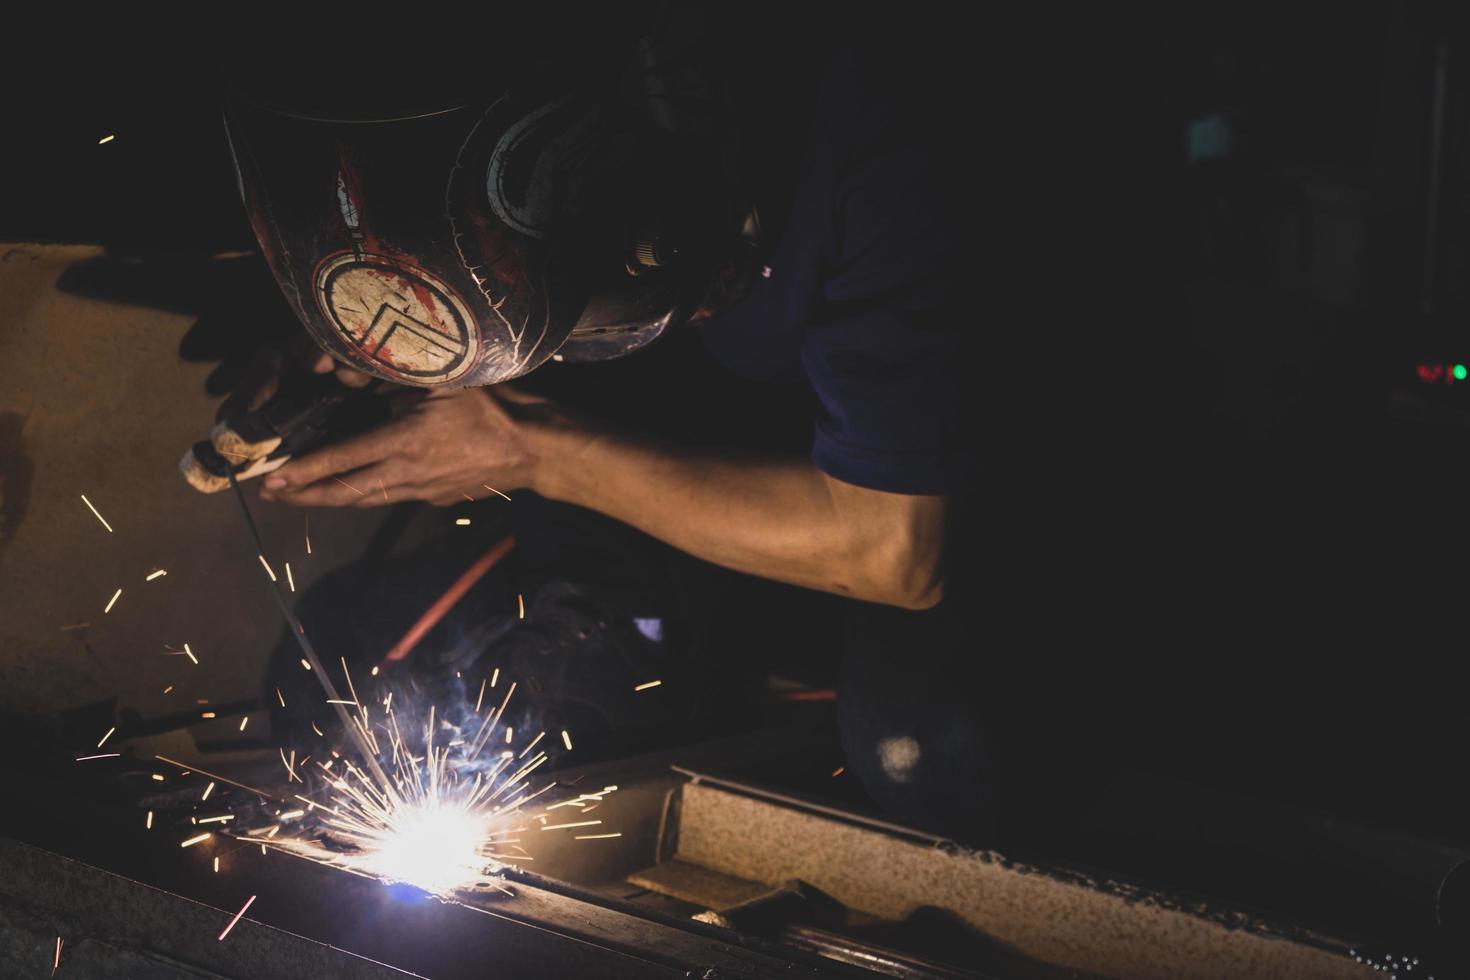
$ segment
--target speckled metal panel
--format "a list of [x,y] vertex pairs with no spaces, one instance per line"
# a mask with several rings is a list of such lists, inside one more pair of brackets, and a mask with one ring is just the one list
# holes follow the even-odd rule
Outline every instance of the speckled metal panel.
[[1289,977],[1295,980],[1350,980],[1375,976],[1371,968],[1355,962],[1333,941],[1304,933],[1279,930],[1246,915],[1181,904],[1131,885],[1014,863],[995,853],[924,843],[706,785],[691,783],[682,788],[677,859],[773,886],[795,879],[809,883],[852,908],[890,920],[901,920],[922,906],[943,907],[983,933],[1023,955],[1056,965],[1123,980],[1240,980]]

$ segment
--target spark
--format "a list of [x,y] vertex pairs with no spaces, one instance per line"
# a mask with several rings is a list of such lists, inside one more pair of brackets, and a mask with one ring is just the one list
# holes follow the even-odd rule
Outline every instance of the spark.
[[244,731],[249,720],[249,716],[247,715],[242,718],[239,728],[239,731],[243,732]]
[[482,678],[482,683],[474,710],[477,715],[480,712],[484,694],[486,687],[486,679]]
[[334,476],[330,478],[361,496],[365,496],[364,492]]
[[308,671],[312,670],[311,664],[303,657],[300,661],[304,669]]
[[381,492],[384,500],[388,501],[388,496],[382,480],[380,477],[378,480]]
[[206,801],[214,790],[216,783],[212,780],[203,792],[201,798],[201,802]]
[[288,581],[288,584],[291,592],[295,593],[294,579],[289,562],[285,562],[284,565]]
[[659,686],[662,684],[662,680],[652,680],[635,686],[634,689],[635,692],[641,691]]
[[51,974],[54,975],[59,966],[59,961],[63,945],[63,937],[57,936],[56,943],[55,952]]
[[508,501],[512,499],[504,493],[484,483],[484,488],[493,492]]
[[219,936],[217,941],[223,941],[228,934],[256,899],[257,896],[252,895],[235,915]]
[[273,584],[279,580],[263,554],[258,554],[258,558],[262,566],[265,570]]
[[500,671],[497,666],[493,671],[489,686],[493,689],[496,685]]
[[379,667],[374,665],[371,669],[370,674],[372,676],[377,676],[379,672]]
[[600,801],[608,794],[617,790],[617,786],[609,786],[598,792],[582,794],[575,798],[549,805],[544,809],[548,811],[564,806],[575,805],[581,807],[587,800]]
[[197,819],[197,824],[204,824],[214,822],[227,822],[235,819],[235,814],[224,814],[210,817]]
[[542,831],[546,831],[596,825],[601,824],[601,820],[584,821],[540,826]]
[[110,758],[119,757],[121,753],[105,753],[107,754],[90,755],[76,758],[74,761],[80,762],[104,758]]
[[358,702],[354,700],[336,699],[328,699],[325,703],[332,704],[336,704],[351,705],[355,707],[359,707]]
[[103,525],[110,534],[113,530],[109,523],[101,515],[88,499],[84,493],[81,498],[86,505]]
[[471,524],[471,518],[457,518],[454,523],[458,526],[467,526]]
[[104,614],[109,613],[111,609],[121,595],[123,590],[119,587],[107,604],[104,610]]
[[283,695],[278,685],[275,689],[278,697],[278,699],[282,708],[286,707]]
[[309,516],[305,518],[304,533],[306,551],[307,555],[312,555],[312,550],[311,541],[309,533]]
[[180,846],[186,848],[206,840],[214,835],[210,832],[206,832],[183,841]]
[[97,744],[96,748],[101,748],[104,743],[116,732],[116,726],[110,728]]
[[145,823],[145,829],[151,829],[153,821],[153,811],[149,810],[147,813]]
[[99,140],[98,145],[102,145],[112,141],[116,138],[115,134],[110,134]]
[[199,662],[197,658],[193,653],[189,644],[185,642],[184,647],[184,652],[196,666]]
[[575,835],[575,839],[580,840],[604,839],[622,837],[622,832],[617,832],[613,833],[584,835]]
[[567,750],[572,751],[572,741],[568,731],[566,730],[562,730],[561,735]]
[[835,778],[840,775],[845,771],[845,766],[839,766],[831,773],[831,777]]
[[[197,767],[191,767],[170,758],[155,754],[155,759],[177,767],[186,772],[195,771],[214,780],[246,790],[264,799],[270,799],[272,794],[248,785],[227,778],[218,774],[206,771]],[[153,774],[154,779],[162,781],[163,777],[157,774]]]
[[174,685],[169,685],[163,690],[162,694],[168,694],[174,689]]
[[511,744],[513,740],[513,736],[514,732],[513,728],[508,726],[506,730],[506,735],[505,740],[506,744]]
[[319,728],[314,721],[311,721],[311,726],[315,732],[319,737],[324,737],[323,733]]
[[278,753],[285,768],[286,768],[288,776],[288,783],[293,779],[298,782],[305,782],[295,773],[295,757],[296,753],[293,748],[291,752],[291,757],[289,761],[286,757],[284,750],[278,747]]
[[523,757],[527,753],[543,738],[546,733],[542,731],[525,747],[517,758]]
[[156,579],[167,575],[167,571],[163,569],[159,569],[146,576],[145,581],[152,581]]
[[518,593],[517,597],[518,605],[518,619],[525,619],[525,610],[523,596],[522,594]]
[[[385,881],[404,881],[441,896],[470,883],[489,881],[503,863],[530,860],[517,845],[521,810],[528,802],[557,786],[553,780],[538,788],[527,785],[532,771],[550,760],[542,752],[515,769],[511,750],[492,756],[483,749],[498,731],[517,685],[511,683],[500,706],[485,715],[464,713],[466,728],[431,706],[422,721],[412,726],[403,723],[413,712],[387,710],[395,691],[369,701],[355,700],[352,721],[362,729],[382,765],[372,772],[353,757],[331,750],[332,758],[317,763],[319,792],[297,797],[310,808],[277,815],[280,821],[302,819],[300,836],[284,832],[272,845],[298,856]],[[323,790],[330,795],[330,805],[309,799]],[[353,679],[342,660],[349,687]]]
[[466,493],[461,492],[461,495],[467,500],[473,503],[476,500],[472,496]]
[[164,781],[164,777],[160,774],[155,773],[151,774],[151,778],[155,781],[159,781],[160,782]]
[[213,859],[213,873],[219,873],[220,859],[217,855]]

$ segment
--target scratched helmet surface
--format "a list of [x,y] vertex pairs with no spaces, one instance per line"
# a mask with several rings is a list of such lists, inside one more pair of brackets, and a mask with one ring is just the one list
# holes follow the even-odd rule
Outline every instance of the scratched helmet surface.
[[[639,348],[696,311],[712,280],[725,275],[709,242],[733,236],[742,214],[691,159],[688,141],[667,124],[659,95],[642,90],[650,78],[665,86],[652,50],[631,29],[600,65],[579,53],[579,72],[512,72],[501,65],[501,80],[481,78],[482,57],[456,79],[430,78],[429,95],[408,91],[415,66],[394,64],[395,72],[335,77],[330,64],[305,81],[235,91],[225,111],[225,127],[242,197],[261,251],[289,303],[320,345],[344,363],[389,381],[422,386],[487,385],[525,375],[555,355],[567,360],[605,360]],[[286,71],[253,74],[269,84]]]
[[231,106],[225,123],[249,220],[265,259],[292,308],[322,346],[343,362],[387,380],[421,386],[492,384],[525,374],[551,357],[571,333],[586,305],[585,243],[576,232],[574,175],[548,154],[548,146],[565,151],[591,125],[593,109],[569,99],[533,104],[506,96],[483,108],[459,107],[410,118],[366,121],[302,118],[252,104]]

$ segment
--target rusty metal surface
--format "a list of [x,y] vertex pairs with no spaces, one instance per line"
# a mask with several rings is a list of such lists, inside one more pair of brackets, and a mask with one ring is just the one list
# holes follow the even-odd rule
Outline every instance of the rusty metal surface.
[[679,808],[677,859],[774,887],[793,879],[811,884],[849,907],[896,922],[927,906],[945,908],[984,935],[1038,961],[1108,977],[1168,980],[1185,976],[1202,980],[1233,980],[1288,976],[1302,980],[1348,980],[1375,975],[1370,967],[1354,962],[1339,943],[1301,931],[1278,929],[1252,916],[1198,905],[1187,905],[1124,882],[1015,863],[1000,855],[888,833],[874,827],[736,791],[695,781],[684,786]]

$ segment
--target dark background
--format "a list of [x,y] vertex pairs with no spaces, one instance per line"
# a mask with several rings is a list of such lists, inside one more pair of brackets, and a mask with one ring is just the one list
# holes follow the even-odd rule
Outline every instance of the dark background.
[[[918,14],[911,30],[935,32],[935,58],[963,59],[935,100],[946,108],[968,173],[966,264],[974,290],[968,308],[981,477],[959,565],[973,610],[973,659],[961,682],[1050,747],[1464,838],[1466,713],[1461,664],[1470,627],[1463,524],[1470,386],[1421,383],[1415,365],[1470,359],[1466,301],[1467,122],[1470,118],[1470,43],[1430,6],[1362,5],[1242,14],[1232,9],[1187,18],[976,23]],[[18,58],[5,94],[0,174],[0,240],[104,243],[118,253],[208,253],[252,247],[217,118],[215,61],[224,28],[168,43],[94,24],[7,38]],[[1445,59],[1437,195],[1430,195],[1437,59]]]

